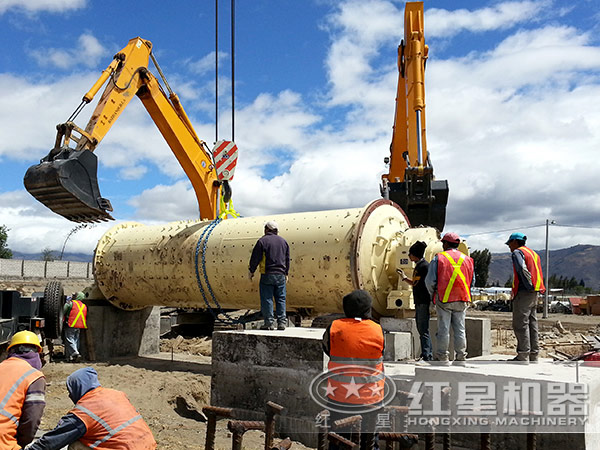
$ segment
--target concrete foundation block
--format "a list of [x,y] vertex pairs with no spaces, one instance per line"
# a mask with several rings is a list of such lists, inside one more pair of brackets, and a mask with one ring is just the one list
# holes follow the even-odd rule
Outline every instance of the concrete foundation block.
[[[490,319],[484,318],[480,318],[466,317],[465,324],[467,343],[467,358],[489,355],[491,354],[491,323]],[[430,333],[434,354],[436,350],[437,341],[436,337],[437,327],[437,317],[432,317],[430,321]],[[450,357],[453,360],[454,348],[452,330],[450,333],[450,343],[449,347]]]
[[275,423],[278,433],[312,446],[316,446],[315,417],[323,408],[313,401],[309,394],[311,382],[322,373],[326,365],[322,347],[323,329],[301,328],[289,328],[284,331],[264,331],[256,330],[234,331],[221,331],[213,333],[211,395],[211,404],[215,406],[235,408],[237,417],[244,420],[264,420],[265,406],[268,400],[282,405],[285,409]]
[[420,343],[420,337],[416,326],[416,322],[414,318],[400,318],[382,317],[380,320],[380,324],[385,332],[401,332],[410,333],[411,337],[411,352],[410,359],[415,359],[421,354]]
[[95,360],[100,361],[107,360],[114,357],[136,356],[159,353],[160,308],[152,307],[134,311],[125,311],[117,308],[105,301],[97,300],[89,300],[85,302],[88,308],[87,321],[88,329],[81,334],[80,351],[83,357],[88,360],[95,356]]
[[413,335],[409,332],[388,332],[384,334],[385,342],[384,355],[384,361],[400,361],[414,358],[413,345]]
[[[486,418],[485,429],[492,433],[492,440],[498,448],[526,449],[527,433],[537,434],[537,449],[554,449],[559,448],[600,450],[600,378],[597,373],[598,368],[570,363],[541,362],[535,365],[522,365],[515,363],[476,360],[467,363],[465,367],[416,367],[414,380],[422,383],[417,392],[424,392],[427,388],[437,391],[445,385],[451,388],[449,406],[443,406],[434,414],[438,417],[466,418],[473,420],[473,414],[463,412],[466,404],[468,410],[473,407],[472,399],[477,397],[478,405],[487,412],[477,413]],[[478,423],[462,425],[452,423],[452,430],[465,447],[472,448],[479,444],[478,430],[483,429]],[[522,407],[527,412],[519,413]],[[418,422],[416,414],[413,419]]]
[[[467,341],[467,349],[468,357],[472,357],[488,355],[491,353],[491,323],[489,319],[467,317],[465,322]],[[408,358],[416,359],[421,354],[420,339],[414,318],[409,318],[405,319],[384,317],[379,321],[385,332],[406,332],[411,334],[411,354]],[[436,346],[437,317],[430,317],[429,330],[434,351]],[[450,352],[453,353],[453,340],[450,338]],[[395,359],[385,359],[391,361]]]

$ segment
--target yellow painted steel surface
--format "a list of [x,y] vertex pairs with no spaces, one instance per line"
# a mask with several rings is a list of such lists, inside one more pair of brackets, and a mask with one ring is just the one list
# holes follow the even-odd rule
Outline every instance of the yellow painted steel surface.
[[[153,305],[202,308],[206,306],[198,282],[199,278],[208,302],[214,307],[215,303],[210,293],[210,288],[221,307],[228,309],[259,309],[258,275],[251,282],[247,277],[249,259],[255,243],[263,234],[266,220],[276,220],[279,225],[279,233],[289,243],[291,260],[287,297],[287,309],[308,308],[317,313],[342,312],[342,296],[359,287],[370,291],[375,301],[374,308],[381,315],[392,315],[399,305],[390,305],[388,296],[405,298],[404,308],[408,307],[411,288],[403,283],[399,287],[396,267],[411,268],[411,263],[406,261],[409,246],[418,238],[437,243],[439,236],[433,228],[409,229],[403,211],[389,200],[380,199],[360,208],[233,219],[220,222],[208,233],[209,221],[185,221],[156,226],[146,226],[131,222],[118,225],[109,230],[98,243],[94,260],[97,285],[105,297],[118,307],[130,309]],[[195,252],[203,232],[208,236],[205,249],[200,244],[196,274]]]

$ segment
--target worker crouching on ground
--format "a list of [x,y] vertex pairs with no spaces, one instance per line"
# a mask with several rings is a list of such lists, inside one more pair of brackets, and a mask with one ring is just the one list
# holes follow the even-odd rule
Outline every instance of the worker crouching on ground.
[[445,364],[449,364],[449,350],[450,328],[452,328],[453,335],[455,356],[454,360],[456,364],[464,364],[467,355],[466,350],[467,346],[465,324],[466,310],[471,300],[470,290],[474,283],[474,263],[472,258],[459,251],[460,237],[455,233],[446,233],[442,238],[443,252],[437,254],[429,265],[428,274],[425,281],[428,290],[431,295],[436,306],[437,323],[435,359]]
[[277,325],[277,330],[285,330],[287,322],[286,313],[286,284],[288,277],[290,262],[289,246],[285,239],[278,235],[278,224],[274,221],[265,222],[264,235],[256,243],[251,254],[248,277],[251,281],[256,270],[260,264],[261,275],[259,287],[261,306],[261,312],[264,322],[261,330],[274,330],[273,298],[275,302]]
[[106,449],[143,450],[156,448],[156,443],[150,429],[123,392],[101,387],[96,372],[91,366],[74,371],[66,380],[68,393],[75,406],[71,411],[61,418],[56,428],[45,434],[38,440],[28,446],[25,450],[58,450],[78,441],[87,448]]
[[80,333],[80,329],[87,329],[87,307],[83,302],[85,295],[83,292],[76,292],[71,299],[67,299],[63,308],[64,317],[63,332],[63,339],[65,350],[65,356],[68,361],[79,361],[81,358],[79,351]]
[[29,331],[21,331],[14,334],[8,348],[8,357],[0,365],[0,450],[18,450],[32,442],[39,426],[45,406],[45,396],[46,384],[44,376],[40,370],[42,366],[40,355],[42,348],[37,335]]
[[513,233],[505,244],[510,247],[513,266],[512,303],[512,323],[514,332],[517,339],[517,355],[513,360],[525,363],[538,361],[539,348],[538,335],[538,326],[536,313],[538,292],[545,293],[540,257],[536,252],[525,246],[527,237],[522,233]]
[[415,265],[412,278],[407,277],[405,273],[401,269],[397,269],[403,281],[413,286],[413,296],[415,307],[415,322],[420,336],[421,352],[420,360],[429,361],[433,360],[432,349],[432,345],[429,331],[430,311],[431,297],[425,283],[429,267],[429,263],[424,259],[424,255],[427,244],[421,241],[416,241],[409,249],[409,258]]
[[[377,435],[375,431],[378,410],[383,406],[385,381],[383,362],[384,338],[381,326],[371,320],[372,299],[369,293],[363,290],[355,290],[343,298],[343,307],[345,318],[335,320],[326,330],[323,337],[323,350],[330,358],[328,369],[330,373],[327,386],[328,408],[332,422],[355,414],[350,410],[364,405],[368,412],[363,414],[362,429],[366,431],[361,434],[361,449],[379,449]],[[339,447],[330,442],[329,449],[335,450]]]

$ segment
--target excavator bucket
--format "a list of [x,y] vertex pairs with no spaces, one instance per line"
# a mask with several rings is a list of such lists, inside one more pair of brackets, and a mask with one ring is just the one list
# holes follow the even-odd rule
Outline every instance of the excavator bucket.
[[431,180],[427,177],[423,178],[415,178],[409,181],[389,183],[389,199],[399,205],[405,212],[409,220],[412,227],[417,227],[421,225],[434,227],[441,232],[444,228],[446,215],[446,209],[449,190],[447,180]]
[[114,220],[108,212],[113,210],[109,200],[101,197],[97,180],[97,156],[89,150],[75,150],[68,147],[62,147],[54,150],[38,164],[30,167],[25,174],[24,181],[25,189],[39,201],[56,213],[74,222],[96,222]]

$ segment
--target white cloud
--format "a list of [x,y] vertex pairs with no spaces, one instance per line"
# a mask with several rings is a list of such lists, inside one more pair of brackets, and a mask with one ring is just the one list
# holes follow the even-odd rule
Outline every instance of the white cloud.
[[81,100],[82,95],[86,92],[95,80],[95,75],[73,75],[62,78],[57,81],[35,82],[12,75],[0,73],[0,90],[4,93],[0,98],[0,136],[10,136],[10,139],[0,139],[0,155],[18,160],[38,160],[47,154],[54,144],[56,132],[54,125],[64,122],[70,115]]
[[[25,190],[0,193],[0,215],[3,224],[9,228],[7,244],[9,248],[25,253],[41,253],[42,249],[48,248],[57,251],[61,250],[70,231],[78,225],[53,213],[31,197]],[[99,239],[114,223],[102,223],[75,233],[70,237],[65,251],[74,252],[91,253]]]
[[189,181],[185,180],[177,183],[171,186],[159,185],[144,191],[139,195],[132,198],[129,203],[137,209],[137,213],[143,220],[172,221],[177,220],[194,219],[198,219],[198,204],[195,196]]
[[0,15],[10,10],[23,11],[28,13],[49,12],[59,13],[84,8],[86,5],[86,0],[3,0],[0,3]]
[[513,27],[517,24],[535,20],[539,13],[551,5],[551,1],[509,1],[500,3],[492,7],[486,7],[474,10],[461,9],[449,11],[444,9],[432,8],[427,9],[425,13],[425,22],[426,36],[431,38],[438,37],[451,37],[464,31],[479,32],[500,29],[507,29]]
[[[199,75],[203,75],[207,73],[214,72],[215,68],[215,56],[216,52],[213,51],[205,56],[198,60],[188,60],[186,63],[192,72]],[[219,55],[218,62],[221,67],[225,60],[229,57],[228,53],[219,51]]]
[[[474,234],[544,223],[547,217],[563,224],[596,226],[600,211],[600,184],[596,154],[600,144],[600,115],[596,100],[600,95],[600,49],[586,30],[542,20],[540,12],[547,2],[503,2],[494,6],[466,11],[426,10],[426,36],[450,37],[455,32],[476,31],[487,39],[476,48],[455,49],[452,59],[431,58],[426,73],[427,139],[437,178],[450,181],[447,229],[468,235],[472,248],[488,247],[493,251],[505,251],[506,233]],[[233,185],[235,208],[245,216],[347,207],[360,207],[379,196],[378,185],[391,138],[397,77],[395,48],[402,35],[402,5],[380,0],[342,2],[327,22],[332,42],[324,65],[330,79],[324,102],[307,104],[307,96],[293,91],[267,92],[236,108],[236,140],[241,154]],[[141,104],[134,99],[97,150],[101,165],[132,179],[147,170],[143,186],[154,168],[170,177],[134,194],[130,201],[140,222],[197,218],[197,204],[191,185]],[[54,124],[64,120],[98,75],[71,76],[50,84],[32,83],[0,73],[0,134],[13,137],[0,143],[0,156],[30,160],[40,157],[39,142],[54,143],[53,127],[30,127],[34,124]],[[70,227],[21,191],[19,201],[5,203],[10,193],[0,196],[0,216],[11,217],[8,226],[21,230],[20,221],[41,223],[41,217],[53,230],[66,230]],[[173,74],[168,77],[175,90],[184,93],[187,112],[210,107],[206,94],[212,85],[186,81],[185,74]],[[551,228],[551,249],[583,243],[600,244],[600,234],[593,229]],[[190,115],[199,136],[208,141],[214,136],[214,124]],[[533,248],[543,248],[544,226],[526,230]],[[26,232],[37,233],[47,239],[53,234],[25,227],[10,241],[29,246]],[[223,115],[220,121],[221,134],[230,129],[230,117]],[[488,31],[502,29],[504,39],[488,46],[488,40],[499,35]],[[196,69],[204,70],[200,60]]]
[[107,56],[107,50],[94,36],[88,33],[83,33],[78,39],[78,46],[72,49],[64,49],[50,48],[44,49],[36,48],[30,51],[30,55],[37,61],[40,66],[45,67],[50,66],[65,70],[74,68],[83,65],[83,66],[92,68],[96,67],[103,57]]

